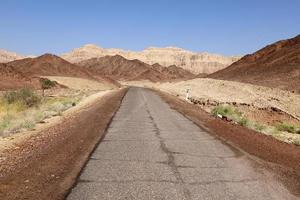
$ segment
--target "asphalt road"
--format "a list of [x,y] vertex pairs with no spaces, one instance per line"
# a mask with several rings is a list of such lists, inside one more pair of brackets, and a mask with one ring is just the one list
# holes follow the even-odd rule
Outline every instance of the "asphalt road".
[[159,200],[222,199],[254,199],[259,200],[278,199],[297,199],[290,195],[283,185],[273,180],[272,176],[265,171],[256,167],[255,162],[248,156],[224,143],[207,133],[185,117],[173,110],[154,93],[145,89],[131,88],[126,95],[108,130],[104,139],[96,149],[82,173],[77,184],[73,189],[67,199],[72,200],[117,200],[121,199],[152,200]]

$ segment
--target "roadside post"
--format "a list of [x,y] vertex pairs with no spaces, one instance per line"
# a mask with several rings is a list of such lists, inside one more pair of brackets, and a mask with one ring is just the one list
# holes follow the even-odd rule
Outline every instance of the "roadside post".
[[190,88],[186,89],[186,101],[189,101],[190,95],[190,89],[188,89]]

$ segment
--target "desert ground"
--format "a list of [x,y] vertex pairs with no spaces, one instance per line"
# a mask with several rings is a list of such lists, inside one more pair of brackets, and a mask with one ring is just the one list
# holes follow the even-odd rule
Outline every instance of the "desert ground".
[[140,52],[132,52],[115,49],[102,49],[90,44],[60,56],[45,54],[37,57],[19,56],[11,52],[0,51],[5,62],[0,65],[0,199],[8,200],[31,199],[47,200],[118,199],[185,199],[189,200],[208,199],[300,199],[300,98],[298,81],[299,75],[299,54],[300,36],[277,42],[242,58],[195,53],[176,48],[150,48]]
[[[78,78],[44,76],[65,86],[46,90],[45,96],[56,103],[68,100],[67,106],[60,109],[28,128],[5,132],[0,140],[1,164],[1,193],[3,199],[35,198],[44,199],[91,199],[92,197],[115,198],[137,197],[145,199],[153,195],[163,199],[166,195],[173,199],[219,198],[225,192],[223,188],[231,188],[227,192],[241,198],[265,199],[271,194],[276,199],[296,199],[299,191],[299,148],[295,145],[299,139],[298,134],[283,131],[275,134],[271,128],[280,120],[299,126],[297,108],[297,100],[300,95],[285,91],[236,82],[207,79],[196,79],[184,81],[164,83],[154,83],[147,81],[122,82],[124,89],[113,89],[95,81]],[[244,113],[248,120],[254,123],[258,121],[267,128],[259,131],[249,125],[244,126],[212,116],[211,111],[219,105],[230,105]],[[214,165],[227,168],[224,172],[227,176],[216,175],[205,178],[201,172],[180,170],[186,165],[196,169],[207,167],[206,174],[214,173]],[[198,155],[205,155],[215,160],[207,160],[205,166],[199,166],[197,159]],[[164,183],[174,179],[171,184],[179,185],[175,192],[169,191],[171,185]],[[211,192],[204,195],[201,188],[204,181]],[[217,190],[212,182],[228,180],[225,185],[221,184]],[[130,187],[138,188],[145,192],[139,193],[131,191]],[[261,186],[259,195],[248,191],[257,191],[257,185]],[[239,170],[240,176],[236,178],[231,172]],[[190,97],[186,101],[186,89],[190,89]],[[121,175],[118,171],[125,171],[128,176]],[[255,180],[255,184],[248,182],[249,178]],[[156,188],[165,188],[164,193]],[[217,160],[225,158],[226,163]],[[239,180],[244,184],[235,184]],[[263,189],[263,185],[272,185]],[[178,155],[172,152],[183,152]],[[198,188],[192,191],[191,186]],[[130,87],[128,93],[125,87]],[[191,179],[190,172],[195,177]],[[39,110],[44,113],[48,110]],[[157,143],[162,145],[159,149]],[[112,188],[119,187],[117,191]],[[201,146],[206,146],[205,151]],[[99,187],[104,189],[94,190]],[[26,120],[25,115],[21,119]],[[139,182],[138,186],[133,182]],[[147,193],[153,190],[153,194]],[[102,121],[99,125],[98,120]]]

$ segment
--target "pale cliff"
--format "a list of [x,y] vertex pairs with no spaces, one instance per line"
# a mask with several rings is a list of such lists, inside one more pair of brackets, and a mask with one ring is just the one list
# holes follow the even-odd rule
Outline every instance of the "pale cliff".
[[0,63],[5,63],[16,60],[20,59],[25,58],[24,56],[20,55],[19,55],[16,53],[8,51],[1,49],[0,50]]
[[175,65],[182,68],[187,70],[195,74],[203,73],[207,74],[215,72],[224,68],[228,66],[239,59],[241,57],[226,56],[214,54],[206,53],[197,53],[189,51],[179,48],[175,47],[171,47],[161,48],[151,47],[139,52],[129,51],[124,50],[120,49],[106,49],[89,44],[82,47],[74,49],[70,52],[64,53],[61,57],[73,63],[76,63],[88,59],[96,57],[101,57],[109,55],[120,55],[128,59],[137,59],[151,65],[157,63],[163,66]]

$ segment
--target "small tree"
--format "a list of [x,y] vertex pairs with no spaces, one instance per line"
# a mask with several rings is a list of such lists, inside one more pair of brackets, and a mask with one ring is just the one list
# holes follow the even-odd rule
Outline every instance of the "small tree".
[[56,82],[54,81],[52,81],[46,78],[41,78],[40,80],[42,91],[42,95],[44,98],[45,90],[48,89],[49,89],[55,86],[56,84]]

